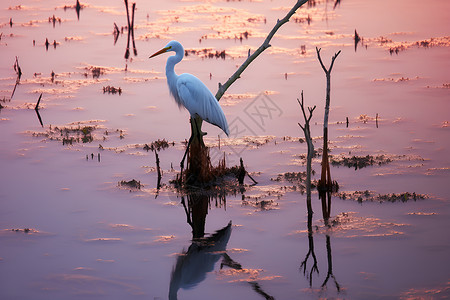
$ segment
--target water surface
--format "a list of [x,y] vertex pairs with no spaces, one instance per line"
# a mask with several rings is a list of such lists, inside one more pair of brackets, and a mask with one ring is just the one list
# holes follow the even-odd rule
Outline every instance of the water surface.
[[[82,1],[78,18],[74,1],[3,1],[0,7],[0,105],[0,153],[2,167],[0,185],[0,294],[2,299],[101,299],[219,299],[321,299],[438,299],[449,297],[449,181],[450,177],[449,140],[449,26],[447,1],[379,1],[371,3],[353,0],[339,3],[319,1],[301,8],[275,36],[269,49],[257,58],[220,101],[230,125],[234,125],[230,139],[209,123],[204,125],[213,163],[225,155],[228,165],[237,165],[241,156],[249,173],[259,182],[254,187],[247,177],[244,189],[212,198],[177,193],[169,183],[177,174],[190,128],[187,111],[180,111],[168,93],[164,72],[166,57],[147,58],[173,38],[181,42],[190,53],[176,68],[177,73],[190,72],[202,80],[214,93],[247,57],[248,51],[254,52],[278,19],[283,17],[294,3],[290,1],[173,1],[158,3],[136,2],[135,33],[136,56],[130,43],[130,58],[124,59],[127,42],[127,18],[123,1]],[[303,89],[306,106],[317,106],[311,122],[315,148],[321,148],[326,80],[316,57],[315,47],[319,47],[325,64],[341,49],[332,71],[330,130],[331,155],[339,162],[355,157],[373,157],[377,163],[361,168],[340,164],[332,165],[331,173],[341,192],[332,196],[332,228],[324,226],[318,194],[313,192],[312,234],[308,236],[306,198],[301,183],[283,174],[305,171],[306,143],[300,143],[302,116],[297,101]],[[154,152],[144,150],[144,145],[162,139],[175,143],[160,153],[163,187],[157,192],[157,176]],[[119,181],[139,180],[141,189],[121,188]],[[16,57],[23,74],[12,98],[17,75],[13,67]],[[320,158],[313,159],[314,180],[320,177]],[[204,53],[226,52],[225,59],[205,57]],[[34,108],[41,92],[40,112],[42,127]],[[123,31],[114,44],[114,23]],[[104,92],[107,86],[121,89],[121,94]],[[313,255],[304,260],[310,250],[316,255],[317,269],[313,269]],[[355,29],[361,39],[355,50]],[[207,239],[192,241],[203,234]]]

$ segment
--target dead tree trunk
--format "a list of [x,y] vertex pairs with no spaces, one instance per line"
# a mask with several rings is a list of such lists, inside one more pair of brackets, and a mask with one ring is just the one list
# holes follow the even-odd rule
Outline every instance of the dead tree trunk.
[[317,55],[320,63],[326,75],[327,82],[326,93],[326,100],[324,117],[323,138],[323,145],[322,168],[321,179],[318,185],[325,188],[331,189],[331,177],[329,165],[328,152],[328,127],[329,111],[330,103],[331,81],[331,73],[335,60],[341,51],[339,51],[332,57],[331,66],[327,69],[324,65],[321,58],[320,53],[321,49],[316,48]]
[[338,51],[333,57],[329,68],[327,69],[324,65],[321,58],[320,53],[321,49],[316,48],[317,56],[322,68],[325,72],[327,81],[326,94],[326,100],[324,117],[323,138],[323,145],[321,178],[318,183],[319,198],[321,199],[322,203],[322,210],[325,223],[327,224],[330,216],[331,210],[331,198],[332,182],[331,178],[329,161],[328,152],[329,152],[328,145],[328,123],[330,102],[331,80],[331,73],[335,60],[341,51]]
[[184,183],[188,185],[195,186],[200,186],[212,180],[212,176],[211,171],[212,167],[209,154],[209,148],[205,146],[203,139],[204,134],[200,129],[201,124],[202,120],[200,117],[190,118],[191,126],[191,136],[190,141],[188,146],[187,159],[187,165],[184,179]]

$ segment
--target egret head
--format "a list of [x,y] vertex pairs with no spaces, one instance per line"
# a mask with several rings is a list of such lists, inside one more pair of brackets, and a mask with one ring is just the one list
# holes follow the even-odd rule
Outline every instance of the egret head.
[[163,48],[150,56],[149,58],[151,58],[164,53],[172,51],[176,52],[178,55],[178,53],[182,53],[184,56],[184,51],[183,47],[178,41],[172,40]]

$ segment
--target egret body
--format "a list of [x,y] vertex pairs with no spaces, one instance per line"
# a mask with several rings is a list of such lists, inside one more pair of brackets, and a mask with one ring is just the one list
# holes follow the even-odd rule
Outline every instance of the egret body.
[[[197,116],[203,120],[220,128],[229,136],[228,123],[221,107],[215,97],[202,81],[190,74],[186,73],[177,76],[174,70],[174,66],[182,60],[184,56],[184,48],[178,41],[170,41],[164,48],[150,56],[150,58],[164,53],[173,51],[176,54],[168,57],[166,65],[166,76],[171,96],[172,95],[179,107],[185,107],[189,112],[191,116],[191,122],[192,124]],[[200,134],[200,128],[196,128],[196,129]],[[191,128],[195,129],[196,124]]]

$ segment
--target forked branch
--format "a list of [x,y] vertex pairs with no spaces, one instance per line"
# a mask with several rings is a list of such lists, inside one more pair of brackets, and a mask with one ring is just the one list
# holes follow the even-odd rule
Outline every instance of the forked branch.
[[316,50],[318,57],[318,59],[324,71],[327,75],[330,73],[331,73],[334,63],[334,62],[337,57],[341,52],[341,50],[340,50],[336,53],[335,54],[332,58],[332,60],[329,69],[327,70],[322,61],[320,54],[321,48],[317,48],[316,46]]
[[313,111],[315,110],[316,106],[312,107],[313,108],[309,107],[307,108],[309,112],[309,116],[307,118],[306,113],[304,107],[304,102],[303,91],[302,89],[301,96],[301,102],[297,97],[297,100],[301,108],[305,121],[305,126],[302,126],[299,122],[298,125],[303,129],[301,130],[305,131],[306,127],[309,127],[309,123],[312,117]]

